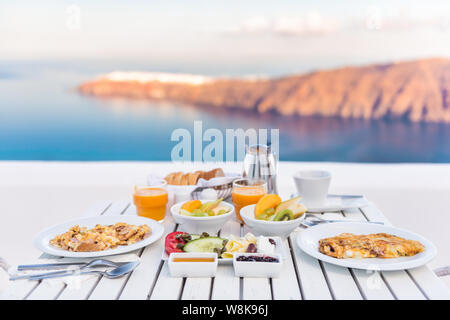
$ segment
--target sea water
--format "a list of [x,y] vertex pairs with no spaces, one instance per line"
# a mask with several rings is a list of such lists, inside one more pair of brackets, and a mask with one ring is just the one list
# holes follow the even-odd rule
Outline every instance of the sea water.
[[[118,98],[102,99],[80,95],[76,90],[78,84],[93,79],[101,71],[94,68],[77,68],[78,65],[54,64],[50,66],[29,64],[25,65],[1,63],[0,70],[0,160],[57,160],[80,161],[117,160],[170,160],[172,148],[177,144],[171,140],[171,133],[178,128],[193,130],[194,120],[201,120],[204,128],[231,129],[241,128],[270,129],[279,129],[280,160],[302,161],[385,162],[450,162],[450,124],[422,123],[412,123],[406,120],[372,120],[306,117],[287,117],[271,114],[259,114],[237,110],[219,110],[167,102],[156,102]],[[113,70],[108,67],[105,72]]]

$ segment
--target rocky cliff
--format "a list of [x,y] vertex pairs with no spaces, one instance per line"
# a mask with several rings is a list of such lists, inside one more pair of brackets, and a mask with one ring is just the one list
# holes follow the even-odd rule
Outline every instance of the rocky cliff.
[[267,112],[274,112],[285,115],[313,115],[361,118],[404,118],[413,121],[450,122],[450,59],[428,59],[415,61],[358,67],[348,67],[332,70],[321,71],[272,79],[218,79],[196,76],[183,75],[177,76],[164,74],[130,73],[110,74],[79,86],[79,91],[84,94],[102,97],[124,97],[145,99],[174,101],[211,108],[242,108],[262,113]]

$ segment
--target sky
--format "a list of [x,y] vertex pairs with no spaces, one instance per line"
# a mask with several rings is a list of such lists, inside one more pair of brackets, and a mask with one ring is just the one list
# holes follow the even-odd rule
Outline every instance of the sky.
[[180,66],[180,70],[196,73],[209,69],[224,73],[240,70],[244,73],[289,73],[314,69],[432,57],[450,57],[450,1],[383,0],[374,1],[356,0],[339,1],[333,0],[312,1],[218,0],[170,0],[128,1],[104,0],[88,1],[42,0],[38,1],[0,0],[0,61],[17,60],[96,60],[146,62],[151,61],[154,66],[160,65],[162,70],[171,64]]

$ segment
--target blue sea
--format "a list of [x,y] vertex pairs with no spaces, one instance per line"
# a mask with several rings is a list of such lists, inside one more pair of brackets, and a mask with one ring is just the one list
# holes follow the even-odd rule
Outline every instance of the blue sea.
[[[217,128],[221,130],[241,128],[245,130],[251,128],[279,129],[280,160],[303,161],[375,162],[425,162],[450,163],[450,124],[413,123],[403,120],[357,120],[312,117],[302,118],[285,117],[271,114],[259,114],[237,111],[216,111],[173,103],[159,103],[137,100],[115,99],[101,99],[83,96],[76,91],[77,85],[103,73],[130,66],[76,62],[45,63],[5,61],[0,63],[0,160],[58,160],[71,161],[128,160],[138,161],[159,160],[170,160],[172,147],[177,143],[170,140],[172,131],[178,128],[184,128],[192,131],[195,120],[202,120],[204,129]],[[167,67],[161,70],[133,65],[131,70],[177,72]]]

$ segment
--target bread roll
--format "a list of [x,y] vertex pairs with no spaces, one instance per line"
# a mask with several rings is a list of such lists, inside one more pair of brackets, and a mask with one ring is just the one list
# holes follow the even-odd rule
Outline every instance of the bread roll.
[[183,176],[183,172],[176,172],[176,173],[172,182],[173,185],[179,185],[181,184],[181,180]]
[[200,173],[198,172],[193,172],[195,173],[190,173],[189,175],[188,184],[191,185],[196,185],[199,179],[200,175]]
[[174,172],[169,174],[164,178],[168,184],[173,185],[196,185],[201,178],[207,180],[217,177],[221,177],[225,176],[224,171],[220,168],[216,168],[209,171],[205,171],[199,170],[192,173]]
[[205,171],[199,170],[193,173],[197,173],[199,174],[199,178],[197,179],[205,179]]
[[181,185],[188,185],[190,184],[189,180],[190,176],[191,173],[187,173],[183,175],[181,181]]
[[175,175],[176,175],[176,172],[175,172],[168,174],[164,179],[167,183],[168,184],[173,184],[173,180]]
[[225,176],[224,172],[221,168],[217,168],[213,170],[213,177],[223,177]]

